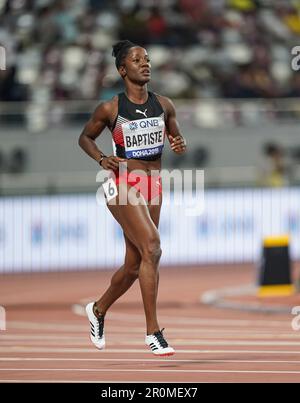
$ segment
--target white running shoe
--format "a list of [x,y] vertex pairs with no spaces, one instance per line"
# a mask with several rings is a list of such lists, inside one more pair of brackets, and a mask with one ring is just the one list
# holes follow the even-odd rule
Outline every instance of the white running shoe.
[[89,320],[91,329],[90,332],[90,337],[93,344],[99,349],[104,349],[105,345],[104,326],[104,317],[99,318],[95,315],[93,310],[94,302],[90,302],[92,303],[87,304],[85,309]]
[[170,356],[174,354],[175,350],[171,347],[169,346],[162,333],[164,329],[162,329],[162,330],[150,335],[146,335],[145,340],[146,345],[147,345],[151,348],[152,352],[154,355],[163,356]]

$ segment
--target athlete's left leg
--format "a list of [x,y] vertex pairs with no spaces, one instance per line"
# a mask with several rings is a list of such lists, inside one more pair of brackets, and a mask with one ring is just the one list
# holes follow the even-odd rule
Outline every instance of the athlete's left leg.
[[[153,285],[151,277],[147,270],[141,270],[140,266],[139,275],[139,280],[140,286],[146,318],[153,316],[153,308],[156,315],[156,304],[158,292],[159,274],[158,266],[155,273],[156,277],[155,282],[155,290],[153,290]],[[153,199],[151,204],[150,200],[147,204],[148,211],[154,225],[158,228],[162,201],[162,196],[160,193],[154,201]],[[151,290],[155,291],[154,295]],[[148,322],[147,327],[148,329]]]
[[[152,220],[158,229],[160,216],[162,201],[162,194],[160,194],[154,199],[150,202],[148,204],[148,209]],[[157,277],[156,294],[156,298],[157,300],[159,281],[159,270],[157,270]]]
[[[124,237],[126,245],[125,263],[112,277],[110,285],[106,291],[96,303],[97,311],[103,315],[104,315],[111,305],[128,290],[139,276],[139,268],[141,261],[141,257],[138,250],[124,233]],[[148,209],[152,220],[158,229],[159,222],[162,198],[160,194],[155,204],[148,204]],[[159,272],[157,271],[156,299],[157,297],[159,278]]]

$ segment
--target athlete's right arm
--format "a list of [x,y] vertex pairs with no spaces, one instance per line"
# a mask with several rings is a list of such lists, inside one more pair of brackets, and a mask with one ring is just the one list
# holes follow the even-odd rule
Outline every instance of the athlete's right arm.
[[[79,138],[78,142],[80,147],[92,158],[96,161],[99,162],[101,158],[104,154],[97,146],[95,141],[98,136],[102,133],[106,126],[108,126],[110,122],[110,118],[111,110],[113,106],[111,102],[104,102],[98,106],[85,126]],[[104,169],[118,169],[120,158],[113,156],[103,158],[101,165]]]

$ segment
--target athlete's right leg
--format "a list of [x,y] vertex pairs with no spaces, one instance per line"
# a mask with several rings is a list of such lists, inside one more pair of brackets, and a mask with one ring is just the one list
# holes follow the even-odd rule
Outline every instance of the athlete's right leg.
[[139,251],[131,240],[126,235],[124,230],[124,234],[126,246],[126,252],[124,265],[114,274],[111,280],[111,284],[103,295],[96,303],[92,302],[86,305],[86,312],[90,323],[91,329],[90,337],[92,342],[98,349],[102,349],[105,347],[104,324],[105,313],[110,306],[122,295],[129,289],[138,276],[140,263],[141,263],[141,256]]
[[141,264],[141,257],[139,251],[124,233],[124,235],[126,246],[125,262],[117,272],[112,277],[110,285],[106,291],[96,303],[97,310],[99,310],[94,313],[98,313],[105,315],[106,312],[113,303],[127,291],[138,277],[140,262]]

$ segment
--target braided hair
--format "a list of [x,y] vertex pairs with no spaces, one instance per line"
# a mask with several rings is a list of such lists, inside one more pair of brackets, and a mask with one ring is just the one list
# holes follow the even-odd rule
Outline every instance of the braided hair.
[[117,69],[119,69],[127,55],[130,49],[130,48],[138,46],[138,45],[135,44],[128,40],[123,40],[121,41],[120,41],[114,45],[113,44],[113,49],[112,54],[115,58],[115,64]]

